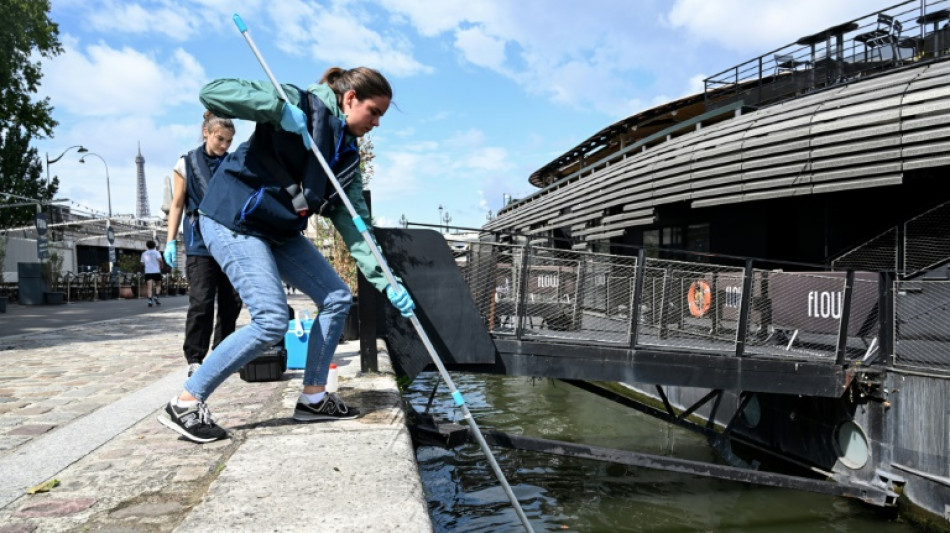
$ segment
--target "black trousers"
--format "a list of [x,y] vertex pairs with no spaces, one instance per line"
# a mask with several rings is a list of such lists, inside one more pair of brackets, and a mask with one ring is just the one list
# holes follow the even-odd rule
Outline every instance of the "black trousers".
[[[226,276],[212,257],[189,255],[186,261],[186,272],[189,284],[189,308],[187,313],[185,339],[183,347],[186,360],[189,364],[202,362],[208,352],[212,331],[214,335],[212,349],[230,334],[234,332],[236,320],[241,310],[242,302]],[[217,321],[214,315],[215,301],[217,295]]]

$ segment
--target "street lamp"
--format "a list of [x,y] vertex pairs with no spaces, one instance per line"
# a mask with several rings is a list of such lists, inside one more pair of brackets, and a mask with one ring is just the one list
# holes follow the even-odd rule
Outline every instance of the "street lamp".
[[403,214],[402,214],[399,220],[400,225],[404,228],[404,229],[408,227],[408,221],[405,215]]
[[[50,169],[50,165],[58,161],[70,150],[74,148],[78,148],[78,153],[85,153],[89,151],[81,145],[75,145],[69,147],[63,151],[60,155],[51,160],[47,151],[46,154],[46,162],[47,184],[47,192],[49,191],[49,187],[51,182]],[[50,211],[49,215],[52,222],[52,206],[49,206]]]
[[442,233],[442,225],[443,207],[440,203],[438,207],[439,213],[438,224],[440,233]]
[[449,224],[452,220],[452,218],[448,212],[446,211],[443,219],[445,223],[445,232],[449,234]]
[[79,159],[79,163],[85,163],[85,158],[90,156],[94,156],[103,162],[105,166],[106,171],[107,191],[108,211],[108,215],[110,219],[112,218],[111,195],[111,188],[110,184],[108,166],[105,160],[99,155],[91,152]]

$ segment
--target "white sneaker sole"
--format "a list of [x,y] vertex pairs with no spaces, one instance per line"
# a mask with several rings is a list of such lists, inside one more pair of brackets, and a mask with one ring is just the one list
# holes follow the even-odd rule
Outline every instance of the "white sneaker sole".
[[301,413],[295,412],[292,418],[296,421],[301,422],[312,422],[338,420],[349,420],[358,418],[359,414],[340,416],[322,415],[307,413]]

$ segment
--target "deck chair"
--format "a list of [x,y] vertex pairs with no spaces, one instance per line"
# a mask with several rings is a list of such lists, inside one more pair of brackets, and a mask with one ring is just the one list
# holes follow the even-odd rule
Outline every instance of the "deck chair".
[[902,28],[901,22],[891,15],[878,14],[877,27],[870,31],[855,36],[854,41],[864,44],[865,48],[865,60],[869,62],[871,57],[876,54],[881,64],[884,65],[883,50],[884,47],[889,47],[891,51],[891,63],[897,64],[901,62],[900,58],[897,52]]
[[798,69],[798,67],[810,65],[810,61],[797,60],[792,54],[774,54],[774,68],[773,75],[777,75],[784,71],[794,71]]

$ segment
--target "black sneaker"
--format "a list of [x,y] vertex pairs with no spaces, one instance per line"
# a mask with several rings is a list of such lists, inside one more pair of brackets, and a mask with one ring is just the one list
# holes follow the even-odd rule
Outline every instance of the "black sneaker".
[[324,399],[317,403],[313,404],[308,404],[298,401],[293,416],[294,421],[307,422],[325,420],[334,420],[353,419],[358,417],[360,413],[357,408],[346,406],[342,399],[334,393],[326,393]]
[[153,302],[152,298],[149,298],[147,301],[148,307],[152,307],[153,306]]
[[154,301],[155,305],[159,305],[160,307],[161,303],[160,301],[157,297],[153,299],[155,300]]
[[171,401],[165,406],[165,411],[168,417],[159,416],[158,421],[167,427],[179,433],[191,441],[199,443],[206,443],[223,439],[229,436],[226,430],[217,425],[212,418],[210,411],[204,402],[199,402],[196,406],[188,407],[178,407]]
[[187,376],[190,377],[196,372],[201,365],[200,363],[191,363],[188,368],[188,372]]

